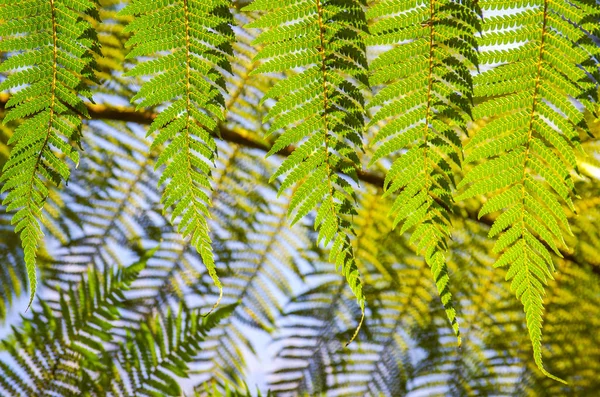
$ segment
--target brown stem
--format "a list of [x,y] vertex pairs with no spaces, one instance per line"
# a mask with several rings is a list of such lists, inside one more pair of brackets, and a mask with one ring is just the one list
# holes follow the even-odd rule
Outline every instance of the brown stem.
[[[91,119],[106,119],[118,121],[130,122],[147,125],[151,124],[157,114],[151,111],[145,110],[137,111],[130,107],[118,107],[101,104],[86,104]],[[249,133],[242,131],[237,131],[220,124],[215,135],[222,140],[266,152],[270,150],[271,144],[267,142],[258,140]],[[357,175],[360,180],[383,190],[385,178],[381,175],[363,170],[357,170]],[[488,215],[478,219],[477,211],[468,209],[464,209],[469,219],[491,227],[495,218]],[[574,253],[561,249],[560,251],[564,259],[572,262],[581,267],[585,265]],[[287,146],[280,150],[276,155],[285,156],[289,156],[295,150],[295,146]],[[5,108],[6,103],[9,98],[9,94],[0,94],[0,114]],[[600,268],[596,267],[592,267],[592,271],[596,274],[600,276]]]

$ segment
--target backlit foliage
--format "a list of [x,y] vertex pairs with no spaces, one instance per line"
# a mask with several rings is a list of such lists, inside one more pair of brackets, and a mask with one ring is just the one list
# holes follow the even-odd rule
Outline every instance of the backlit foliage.
[[[525,9],[514,6],[504,14],[485,20],[479,43],[482,48],[481,64],[497,65],[477,76],[474,89],[477,96],[488,98],[475,108],[474,117],[497,117],[467,142],[465,162],[471,163],[485,160],[470,170],[461,182],[461,186],[469,186],[460,194],[459,200],[483,193],[490,199],[479,210],[479,217],[504,209],[489,231],[489,237],[499,236],[493,251],[503,253],[493,267],[509,267],[505,278],[511,282],[511,288],[524,305],[536,363],[542,368],[541,336],[544,287],[555,271],[551,252],[563,258],[559,248],[566,248],[563,235],[572,234],[562,203],[574,213],[575,209],[572,199],[576,194],[572,174],[577,171],[576,150],[581,150],[580,132],[586,133],[585,111],[593,113],[597,96],[597,86],[585,73],[598,73],[596,64],[588,65],[589,58],[596,45],[585,31],[586,3],[571,3],[547,0],[536,3]],[[482,1],[481,6],[487,12],[499,8],[498,3]],[[498,50],[493,46],[510,45],[506,49]],[[582,28],[573,28],[573,22]]]
[[600,4],[593,0],[480,1],[329,0],[0,0],[0,179],[3,210],[0,219],[0,331],[0,396],[243,396],[269,394],[289,396],[509,395],[514,396],[594,395],[600,388],[600,198],[599,93]]

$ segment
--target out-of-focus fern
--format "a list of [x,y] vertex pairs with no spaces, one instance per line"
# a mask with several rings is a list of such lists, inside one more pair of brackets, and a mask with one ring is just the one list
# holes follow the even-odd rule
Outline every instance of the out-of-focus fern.
[[235,305],[228,305],[217,310],[207,316],[203,316],[198,310],[190,311],[181,306],[177,315],[170,310],[165,317],[156,316],[148,322],[141,324],[140,328],[131,333],[125,342],[118,348],[117,361],[121,371],[121,376],[115,380],[108,375],[103,378],[112,384],[111,388],[115,391],[114,395],[119,397],[134,396],[182,396],[182,388],[177,378],[187,378],[190,371],[189,364],[193,362],[196,354],[200,351],[202,342],[210,330],[214,328],[235,309]]
[[[166,184],[161,201],[165,207],[172,207],[171,222],[177,221],[178,231],[190,239],[192,245],[197,249],[215,284],[222,290],[215,266],[208,226],[210,177],[217,145],[211,135],[217,126],[217,120],[223,119],[224,99],[222,93],[226,86],[221,72],[230,68],[228,57],[231,53],[232,23],[228,0],[203,1],[199,0],[176,0],[160,3],[150,0],[134,0],[122,10],[120,14],[136,16],[126,29],[135,33],[127,45],[135,48],[126,57],[151,57],[152,59],[138,64],[126,74],[130,76],[153,75],[152,79],[142,85],[141,89],[131,100],[140,100],[137,108],[162,105],[166,102],[170,103],[153,122],[149,133],[158,131],[153,144],[153,149],[168,141],[164,150],[157,159],[156,167],[165,166],[159,184]],[[171,51],[169,55],[160,54],[165,51]]]
[[[155,176],[149,161],[159,150],[145,154],[149,149],[143,138],[143,131],[116,123],[100,128],[95,122],[91,125],[94,137],[84,144],[86,155],[78,172],[63,193],[69,207],[75,210],[81,218],[82,230],[73,230],[73,238],[55,250],[53,265],[43,269],[44,282],[52,289],[77,276],[89,266],[104,270],[113,263],[124,264],[147,244],[163,241],[137,282],[132,285],[133,294],[124,304],[121,319],[124,324],[133,327],[159,313],[166,315],[170,307],[176,307],[182,302],[207,310],[218,294],[211,287],[211,281],[195,250],[185,242],[168,222],[168,212],[163,216],[160,210]],[[218,326],[202,344],[202,352],[193,360],[202,366],[190,374],[196,383],[216,380],[220,384],[242,384],[246,356],[241,349],[230,349],[237,344],[251,346],[251,341],[244,331],[248,326],[262,330],[271,330],[280,307],[277,297],[290,291],[284,267],[291,263],[296,245],[307,245],[306,239],[299,238],[298,233],[289,231],[285,221],[284,199],[275,200],[273,189],[268,183],[268,177],[273,169],[261,154],[235,145],[220,145],[214,178],[210,224],[216,262],[222,265],[223,303],[231,303],[244,299],[230,318]],[[58,306],[54,298],[49,296],[50,307]],[[114,335],[123,336],[123,329],[116,329]]]
[[11,72],[0,84],[0,91],[19,88],[5,105],[11,109],[3,119],[3,123],[28,118],[16,129],[8,144],[14,144],[10,158],[4,166],[0,180],[3,184],[1,192],[9,192],[3,202],[8,211],[16,211],[12,221],[21,237],[30,286],[30,306],[36,291],[36,249],[43,234],[40,226],[41,210],[48,195],[47,181],[58,184],[69,179],[70,169],[63,161],[65,156],[78,165],[79,155],[70,142],[80,142],[81,115],[86,116],[87,112],[81,97],[91,99],[92,92],[83,85],[82,79],[95,80],[93,52],[99,52],[96,33],[83,16],[97,17],[96,3],[89,0],[82,0],[75,2],[64,0],[0,1],[0,50],[11,54],[0,66],[0,72]]
[[371,63],[371,85],[385,85],[373,98],[368,107],[377,109],[369,124],[386,121],[371,143],[378,146],[371,160],[372,164],[390,154],[403,153],[392,162],[385,180],[386,195],[398,193],[390,212],[395,217],[394,225],[402,222],[401,232],[414,229],[411,239],[430,267],[444,307],[460,344],[460,334],[449,286],[449,279],[444,255],[451,230],[450,215],[453,208],[452,191],[455,169],[460,169],[461,143],[458,136],[466,131],[466,120],[471,116],[472,90],[471,69],[478,64],[474,33],[479,27],[477,2],[433,1],[410,2],[377,1],[369,9],[367,15],[372,21],[369,45],[389,47]]
[[[75,218],[69,224],[67,239],[54,249],[51,266],[44,267],[42,275],[44,285],[52,289],[63,288],[65,284],[79,280],[81,274],[91,267],[99,271],[116,266],[125,266],[140,255],[141,244],[146,241],[153,245],[160,240],[149,238],[155,231],[138,218],[145,208],[156,203],[158,195],[153,189],[151,194],[144,190],[146,186],[156,187],[157,177],[153,172],[151,156],[147,154],[148,147],[145,143],[141,132],[137,129],[130,129],[120,123],[105,123],[100,129],[97,122],[90,122],[88,129],[90,138],[83,143],[85,153],[77,172],[73,175],[69,184],[61,193],[65,203],[59,212],[61,218]],[[163,252],[166,248],[162,246],[159,252]],[[127,144],[120,142],[126,140]]]
[[10,217],[5,213],[0,214],[0,257],[4,265],[0,270],[0,324],[5,320],[10,309],[15,301],[24,294],[27,282],[27,273],[25,267],[21,266],[24,260],[23,255],[23,251],[20,245],[19,238],[13,231],[10,225]]
[[353,232],[350,218],[355,212],[354,186],[337,172],[343,171],[357,183],[356,169],[361,167],[357,154],[362,142],[364,103],[362,90],[368,87],[364,39],[367,29],[362,0],[335,1],[329,0],[303,0],[295,2],[283,2],[276,0],[258,0],[244,9],[248,11],[266,11],[262,16],[246,27],[265,29],[253,43],[264,46],[254,59],[263,62],[251,73],[291,72],[294,68],[299,72],[280,81],[264,95],[262,102],[272,99],[277,101],[264,119],[269,122],[269,135],[283,130],[268,155],[272,155],[289,145],[299,144],[291,156],[286,159],[271,179],[284,176],[280,189],[280,194],[294,185],[298,186],[291,198],[289,213],[294,215],[292,223],[296,223],[316,207],[317,211],[315,226],[319,231],[318,239],[327,245],[331,243],[330,260],[340,267],[357,299],[363,313],[365,303],[351,240]]
[[[4,340],[4,346],[11,359],[0,360],[0,394],[4,396],[45,396],[55,392],[63,396],[130,396],[158,395],[180,396],[181,392],[178,379],[188,377],[190,369],[187,365],[193,358],[206,334],[234,309],[235,305],[226,306],[207,317],[181,306],[178,313],[168,312],[165,317],[155,316],[133,328],[128,328],[126,338],[121,341],[114,338],[115,328],[121,327],[119,314],[126,300],[125,293],[146,266],[146,262],[155,253],[156,249],[149,250],[142,260],[126,268],[119,269],[107,277],[92,269],[86,278],[61,295],[59,312],[55,311],[42,301],[42,311],[34,310],[31,318],[26,319],[21,329],[16,329],[12,340]],[[21,371],[12,370],[14,363],[19,366]]]
[[[489,233],[490,238],[499,235],[494,251],[502,254],[494,267],[509,267],[505,278],[512,281],[511,288],[524,307],[535,360],[541,371],[552,378],[544,369],[542,361],[542,325],[544,288],[556,268],[550,252],[562,257],[559,247],[564,246],[563,234],[572,233],[560,200],[573,211],[574,182],[570,173],[577,168],[575,150],[580,148],[579,131],[587,129],[582,108],[593,112],[597,86],[586,72],[586,63],[591,59],[586,46],[595,46],[584,29],[577,27],[592,8],[584,1],[569,2],[552,0],[542,0],[531,3],[526,8],[510,8],[501,14],[486,18],[479,44],[482,49],[481,63],[487,65],[501,64],[477,76],[475,83],[475,96],[489,98],[474,109],[475,118],[499,116],[479,131],[466,145],[466,163],[483,161],[467,173],[459,185],[465,188],[458,200],[483,194],[489,197],[478,214],[482,216],[503,209]],[[483,0],[480,4],[485,13],[506,8],[505,4],[494,0]]]
[[409,380],[413,377],[415,364],[409,354],[414,343],[411,332],[427,325],[432,320],[430,315],[437,293],[427,280],[428,268],[423,266],[423,260],[412,253],[399,231],[393,230],[393,222],[386,216],[391,204],[378,197],[380,191],[362,193],[359,214],[356,218],[357,236],[355,240],[355,251],[363,273],[369,275],[366,296],[373,302],[358,342],[342,351],[338,350],[341,342],[352,328],[348,322],[353,316],[353,311],[339,281],[329,277],[329,264],[316,262],[317,269],[307,275],[308,289],[297,295],[287,306],[280,324],[281,333],[277,339],[281,346],[276,358],[281,361],[271,376],[271,388],[282,395],[338,395],[357,396],[402,395],[407,393]]
[[[436,304],[436,292],[426,280],[427,274],[418,257],[399,252],[398,261],[379,259],[386,271],[372,271],[367,296],[370,302],[376,302],[376,312],[368,316],[358,343],[341,352],[337,350],[340,338],[348,330],[338,325],[348,318],[348,306],[339,306],[338,323],[332,323],[322,316],[321,308],[329,302],[326,296],[336,297],[334,288],[327,288],[326,271],[315,275],[319,281],[310,294],[300,293],[288,306],[280,323],[285,336],[275,342],[284,348],[278,353],[277,370],[271,376],[273,390],[282,395],[329,395],[368,396],[421,394],[430,396],[489,395],[528,395],[585,394],[598,384],[592,373],[597,366],[597,313],[598,288],[597,277],[565,261],[563,268],[565,273],[559,287],[560,296],[547,296],[549,305],[544,320],[549,333],[546,344],[553,353],[547,361],[549,368],[570,381],[568,387],[541,375],[529,351],[521,349],[528,337],[524,324],[525,316],[518,301],[510,298],[511,292],[503,286],[503,279],[492,267],[494,259],[490,254],[493,243],[485,237],[489,229],[476,222],[455,219],[454,223],[460,231],[453,234],[448,263],[454,274],[458,291],[455,300],[462,313],[464,334],[462,348],[456,350],[452,330],[445,320],[445,313]],[[399,289],[386,287],[385,281],[394,270],[401,284]],[[399,245],[408,243],[397,235],[393,241]],[[327,333],[317,333],[323,324],[329,324]],[[578,296],[585,296],[586,303],[579,301]],[[309,307],[320,308],[312,312]],[[394,244],[380,245],[389,248]]]
[[[290,278],[283,269],[281,265],[293,263],[299,246],[306,241],[299,226],[289,229],[286,220],[286,205],[269,204],[269,211],[260,214],[262,227],[254,232],[246,231],[247,244],[230,244],[226,252],[231,256],[219,258],[231,269],[231,274],[224,278],[227,282],[224,292],[224,301],[239,301],[237,310],[208,338],[198,361],[203,366],[197,372],[201,377],[198,390],[206,381],[224,383],[232,380],[241,385],[243,381],[245,355],[240,347],[245,345],[248,349],[252,349],[252,344],[244,333],[248,327],[265,332],[272,332],[282,307],[276,296],[280,294],[287,295],[291,293]],[[228,241],[227,237],[223,235],[223,240]]]
[[322,262],[313,264],[318,268],[306,279],[311,283],[310,287],[296,295],[286,306],[279,324],[279,331],[274,340],[281,345],[274,362],[278,364],[270,375],[269,384],[271,389],[279,395],[319,395],[327,391],[328,386],[325,374],[329,372],[331,361],[335,362],[339,359],[342,348],[348,337],[347,330],[352,330],[354,326],[352,322],[357,312],[356,306],[352,304],[352,295],[345,287],[343,278],[331,276],[332,264]]
[[[253,394],[248,386],[245,384],[243,389],[238,389],[226,383],[224,390],[217,388],[215,384],[206,383],[202,385],[202,392],[197,392],[193,395],[196,397],[204,396],[213,397],[251,397],[254,395],[258,397],[264,397],[259,388],[257,388],[256,392],[257,393]],[[269,397],[273,395],[269,390],[265,396]]]
[[[126,25],[133,17],[125,15],[120,15],[119,11],[123,6],[122,0],[98,0],[100,20],[92,20],[92,25],[97,32],[98,36],[98,40],[101,46],[101,52],[96,58],[98,72],[97,73],[98,78],[102,84],[96,84],[91,87],[96,94],[104,94],[112,95],[112,99],[116,95],[126,98],[132,97],[135,93],[134,89],[139,83],[132,78],[124,75],[126,64],[126,56],[128,52],[126,46],[126,42],[131,36],[131,32],[126,32]],[[101,95],[96,95],[98,104],[106,100]],[[123,103],[127,103],[124,99]]]
[[15,329],[14,341],[4,341],[4,347],[12,359],[27,376],[23,377],[13,370],[6,360],[0,361],[0,390],[3,396],[37,396],[52,391],[63,396],[76,396],[83,392],[99,392],[99,374],[108,369],[105,357],[107,346],[113,339],[112,328],[119,319],[119,310],[124,300],[123,294],[136,279],[154,250],[149,250],[147,255],[140,261],[126,268],[120,269],[113,273],[102,273],[92,270],[77,284],[71,284],[68,291],[60,291],[60,303],[59,312],[55,313],[45,302],[41,302],[41,310],[34,310],[32,317],[26,320],[21,329]]

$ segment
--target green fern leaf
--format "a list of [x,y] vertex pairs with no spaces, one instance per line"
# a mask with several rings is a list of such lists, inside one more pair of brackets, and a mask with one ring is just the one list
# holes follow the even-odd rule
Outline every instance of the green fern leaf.
[[401,233],[414,228],[411,240],[429,265],[444,307],[460,344],[460,333],[449,289],[449,279],[444,257],[450,232],[450,213],[453,207],[451,188],[454,184],[452,167],[460,167],[459,156],[462,150],[458,135],[466,131],[466,121],[471,114],[472,84],[470,69],[477,65],[476,44],[472,38],[479,25],[477,4],[470,1],[457,3],[452,1],[413,2],[384,0],[375,2],[369,10],[368,17],[372,20],[370,45],[386,48],[371,64],[371,84],[385,86],[377,92],[369,106],[375,112],[370,121],[371,126],[381,122],[383,126],[371,142],[376,146],[371,164],[393,153],[403,153],[392,163],[385,180],[386,196],[399,192],[391,209],[395,225],[402,223]]
[[[128,386],[120,388],[123,396],[182,396],[182,390],[177,378],[187,378],[192,371],[189,364],[193,363],[195,357],[201,348],[201,343],[206,337],[208,333],[235,310],[236,304],[222,307],[208,315],[201,315],[198,310],[190,310],[181,305],[177,314],[169,309],[165,317],[158,315],[146,322],[142,323],[139,328],[128,334],[126,342],[120,345],[117,355],[117,361],[124,370],[123,377],[127,382]],[[107,379],[115,389],[119,379]]]
[[[584,1],[569,2],[550,0],[539,0],[521,9],[511,4],[509,10],[486,19],[479,44],[486,47],[481,56],[486,64],[497,64],[475,78],[475,94],[485,100],[473,110],[476,117],[497,117],[479,131],[466,145],[466,162],[483,161],[468,172],[460,185],[466,188],[457,200],[485,194],[489,199],[480,210],[480,216],[504,209],[489,231],[489,237],[500,235],[493,250],[501,254],[494,267],[509,267],[505,278],[511,281],[511,288],[524,307],[535,363],[547,377],[565,382],[545,371],[542,360],[542,325],[544,288],[555,269],[551,253],[562,256],[558,248],[566,246],[562,234],[571,232],[560,200],[573,210],[574,183],[570,174],[576,169],[575,149],[580,148],[579,130],[586,128],[583,110],[594,112],[589,96],[595,85],[585,72],[589,54],[585,48],[590,38],[582,28],[573,26],[586,18]],[[480,3],[485,12],[501,8],[506,10],[506,5],[495,0],[485,0]],[[507,47],[500,51],[494,50],[500,45]]]
[[12,54],[0,66],[0,72],[9,72],[8,77],[0,83],[0,91],[26,86],[13,94],[6,106],[11,108],[3,119],[4,123],[23,118],[28,118],[16,130],[8,144],[14,144],[9,161],[4,166],[0,180],[3,192],[8,192],[3,202],[9,212],[16,210],[12,222],[21,238],[30,286],[30,306],[36,294],[36,253],[39,242],[43,235],[40,223],[42,216],[41,210],[48,195],[47,183],[57,184],[68,180],[70,172],[62,157],[66,156],[77,165],[80,157],[70,141],[78,143],[81,124],[80,116],[88,116],[82,97],[91,98],[91,93],[85,86],[83,79],[95,80],[93,52],[98,52],[96,34],[84,17],[97,18],[96,3],[88,0],[74,2],[66,0],[24,0],[20,1],[0,1],[0,51]]
[[138,278],[159,246],[147,251],[139,261],[127,267],[104,274],[92,269],[76,284],[70,283],[66,291],[58,290],[59,296],[58,307],[54,308],[46,301],[41,301],[41,310],[33,310],[32,317],[25,320],[23,326],[15,330],[15,342],[3,340],[3,345],[11,358],[19,367],[21,374],[11,370],[6,358],[0,359],[0,395],[14,397],[31,396],[43,391],[51,390],[63,396],[74,396],[92,392],[92,395],[103,395],[102,379],[109,371],[111,363],[104,360],[109,344],[113,342],[113,331],[120,318],[120,310],[125,307],[125,293]]
[[366,70],[367,66],[364,39],[367,29],[362,0],[351,0],[342,2],[326,0],[303,0],[297,1],[259,0],[246,7],[246,11],[266,11],[261,17],[246,27],[265,29],[254,42],[265,46],[254,59],[263,61],[252,73],[288,72],[298,67],[298,72],[278,82],[263,98],[263,102],[270,97],[277,100],[263,121],[270,123],[269,135],[282,130],[269,155],[288,145],[297,144],[295,151],[284,161],[272,178],[284,177],[278,193],[296,185],[289,209],[294,224],[316,208],[315,228],[319,230],[318,239],[327,245],[331,243],[330,260],[340,268],[356,297],[364,316],[364,298],[351,241],[353,230],[349,217],[356,214],[354,190],[350,182],[338,174],[342,169],[357,183],[356,170],[360,168],[360,162],[356,153],[360,147],[362,139],[364,104],[362,92],[368,85]]
[[[121,11],[121,15],[130,15],[135,17],[125,30],[135,33],[127,43],[133,48],[128,57],[152,57],[127,72],[128,76],[153,75],[151,79],[144,84],[132,100],[139,100],[138,107],[158,106],[165,102],[171,102],[152,123],[149,133],[158,132],[151,148],[156,148],[168,141],[156,163],[156,167],[165,166],[159,184],[165,185],[161,201],[165,208],[172,208],[171,222],[177,224],[178,230],[183,236],[187,237],[199,253],[211,277],[221,294],[215,306],[219,303],[222,293],[222,286],[217,274],[212,250],[208,224],[210,200],[207,192],[211,190],[210,177],[216,151],[216,144],[211,134],[216,129],[217,121],[223,119],[224,100],[222,93],[226,89],[221,70],[230,70],[228,57],[231,53],[232,23],[228,0],[177,0],[158,3],[151,0],[138,0],[132,2]],[[169,55],[161,55],[165,51],[170,51]]]

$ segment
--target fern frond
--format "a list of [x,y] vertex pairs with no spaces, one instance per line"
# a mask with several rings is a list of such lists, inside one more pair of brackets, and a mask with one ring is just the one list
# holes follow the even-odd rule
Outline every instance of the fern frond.
[[[11,224],[11,214],[7,212],[5,206],[0,206],[0,263],[6,264],[0,272],[0,295],[2,299],[0,303],[0,323],[4,320],[12,308],[23,303],[21,299],[28,294],[28,278],[27,269],[24,265],[24,254],[19,235],[14,233],[14,228]],[[77,218],[66,208],[63,196],[64,191],[49,183],[45,183],[49,190],[48,196],[42,209],[41,225],[47,231],[48,239],[55,239],[61,242],[66,242],[70,233],[69,224],[77,224]],[[0,151],[3,155],[0,159],[0,169],[4,166],[10,155],[10,150],[7,143],[20,123],[13,124],[9,126],[0,125]],[[45,239],[42,239],[37,249],[37,259],[36,264],[41,274],[54,269]],[[0,201],[6,196],[6,192],[0,195]],[[8,99],[8,94],[3,97]]]
[[82,17],[97,17],[96,3],[89,0],[74,2],[63,0],[0,1],[0,51],[12,53],[0,66],[0,72],[9,73],[8,77],[0,83],[0,91],[22,88],[14,92],[6,106],[11,109],[3,119],[4,123],[23,118],[28,118],[15,131],[9,142],[14,145],[9,161],[5,164],[0,178],[3,192],[9,192],[3,202],[8,211],[15,211],[12,222],[21,237],[30,286],[30,306],[36,291],[36,249],[43,234],[39,223],[42,217],[41,210],[48,195],[47,182],[58,184],[69,179],[70,170],[62,158],[67,157],[77,165],[80,156],[70,142],[79,142],[81,122],[80,116],[88,116],[82,97],[90,99],[92,94],[83,83],[83,79],[95,80],[93,53],[98,51],[96,33]]
[[20,375],[11,369],[6,360],[0,361],[0,395],[13,397],[38,395],[38,391],[53,391],[63,396],[77,396],[84,392],[96,395],[106,395],[98,391],[100,374],[108,368],[104,359],[108,347],[113,340],[112,330],[119,319],[119,310],[123,308],[124,294],[138,277],[155,250],[148,250],[147,255],[132,265],[104,275],[91,269],[86,278],[82,278],[80,283],[70,285],[68,291],[61,292],[59,310],[56,314],[45,301],[41,302],[41,311],[34,310],[31,319],[26,319],[21,329],[15,329],[13,339],[3,341],[4,347],[25,376]]
[[246,27],[265,29],[254,42],[264,46],[254,59],[263,61],[252,74],[278,72],[286,73],[297,70],[291,77],[281,80],[264,95],[263,102],[270,98],[275,99],[276,103],[265,117],[265,122],[270,122],[269,135],[283,130],[268,155],[272,155],[285,146],[297,144],[297,148],[282,164],[272,178],[283,176],[280,193],[293,186],[298,186],[291,198],[289,214],[294,216],[291,223],[295,223],[317,207],[315,227],[319,231],[318,240],[331,245],[330,258],[341,269],[353,292],[363,313],[365,304],[360,277],[358,273],[351,241],[352,230],[350,217],[355,214],[353,185],[337,173],[343,171],[357,183],[356,170],[361,167],[357,154],[362,138],[364,103],[362,92],[368,84],[366,73],[366,58],[364,40],[367,29],[362,0],[351,0],[342,2],[327,0],[303,0],[295,2],[283,2],[275,0],[259,0],[246,7],[246,11],[266,11],[262,16]]
[[330,364],[339,358],[341,349],[348,336],[347,330],[352,330],[353,326],[352,322],[357,312],[356,307],[352,302],[353,297],[345,287],[344,280],[337,276],[333,278],[331,274],[333,266],[327,263],[314,263],[319,268],[308,279],[311,285],[291,299],[284,310],[276,340],[280,342],[280,348],[276,357],[282,361],[271,373],[269,379],[269,387],[275,394],[310,395],[320,395],[327,392],[328,384],[322,374],[326,374],[331,367]]
[[182,389],[178,379],[187,377],[190,372],[189,364],[193,362],[196,355],[200,350],[201,343],[210,331],[214,328],[235,309],[235,305],[228,305],[218,309],[207,316],[203,316],[198,310],[192,311],[181,305],[177,314],[169,311],[165,317],[156,316],[147,322],[141,324],[139,328],[130,334],[125,343],[121,344],[118,351],[117,360],[122,370],[122,378],[117,396],[182,396]]
[[[478,195],[486,195],[488,199],[481,209],[480,216],[503,209],[488,233],[490,237],[499,236],[493,251],[502,254],[494,267],[509,267],[505,278],[512,281],[511,288],[524,306],[535,362],[545,375],[562,382],[544,369],[542,358],[542,325],[545,285],[552,279],[555,266],[551,253],[562,256],[558,248],[564,246],[563,236],[571,233],[562,203],[575,210],[572,200],[574,194],[573,170],[577,171],[575,152],[581,148],[579,132],[588,128],[584,120],[584,110],[593,111],[595,83],[586,72],[586,63],[590,56],[585,43],[590,40],[587,33],[577,26],[586,16],[587,3],[578,1],[540,0],[529,4],[527,8],[511,8],[486,20],[479,43],[483,49],[481,59],[492,68],[475,77],[475,95],[487,99],[474,109],[475,117],[495,117],[492,121],[481,129],[465,146],[467,163],[481,162],[469,171],[459,185],[466,188],[457,199],[464,199]],[[507,6],[494,0],[479,2],[485,13]]]
[[[215,284],[222,292],[222,287],[217,274],[211,244],[208,223],[210,200],[207,192],[211,190],[210,177],[216,151],[216,145],[210,133],[216,129],[217,121],[223,119],[224,100],[221,92],[226,88],[222,73],[230,68],[228,57],[231,53],[232,23],[228,0],[177,0],[160,3],[150,0],[141,0],[130,3],[120,13],[136,17],[126,29],[135,33],[126,45],[134,47],[127,57],[131,58],[143,56],[153,58],[135,66],[126,75],[133,76],[149,75],[153,76],[131,100],[139,100],[138,107],[156,106],[168,101],[170,103],[152,123],[150,133],[157,131],[152,148],[156,148],[168,142],[156,163],[156,167],[165,166],[158,184],[165,184],[161,202],[167,208],[172,208],[171,222],[177,222],[178,231],[197,249]],[[160,55],[164,51],[170,51],[169,55]]]
[[407,1],[375,1],[366,15],[372,20],[370,45],[389,48],[372,61],[370,80],[372,85],[385,85],[374,97],[368,107],[376,111],[368,124],[385,123],[371,142],[377,147],[371,160],[371,164],[394,153],[403,153],[392,162],[385,179],[386,195],[397,194],[390,212],[394,217],[394,225],[402,223],[401,231],[414,230],[411,239],[430,267],[444,307],[460,344],[460,334],[449,286],[448,270],[444,258],[451,226],[450,217],[453,206],[451,189],[454,183],[453,171],[460,168],[460,154],[462,150],[459,135],[465,132],[467,119],[471,116],[472,90],[471,71],[478,63],[473,35],[479,28],[477,2],[429,1],[408,2]]

